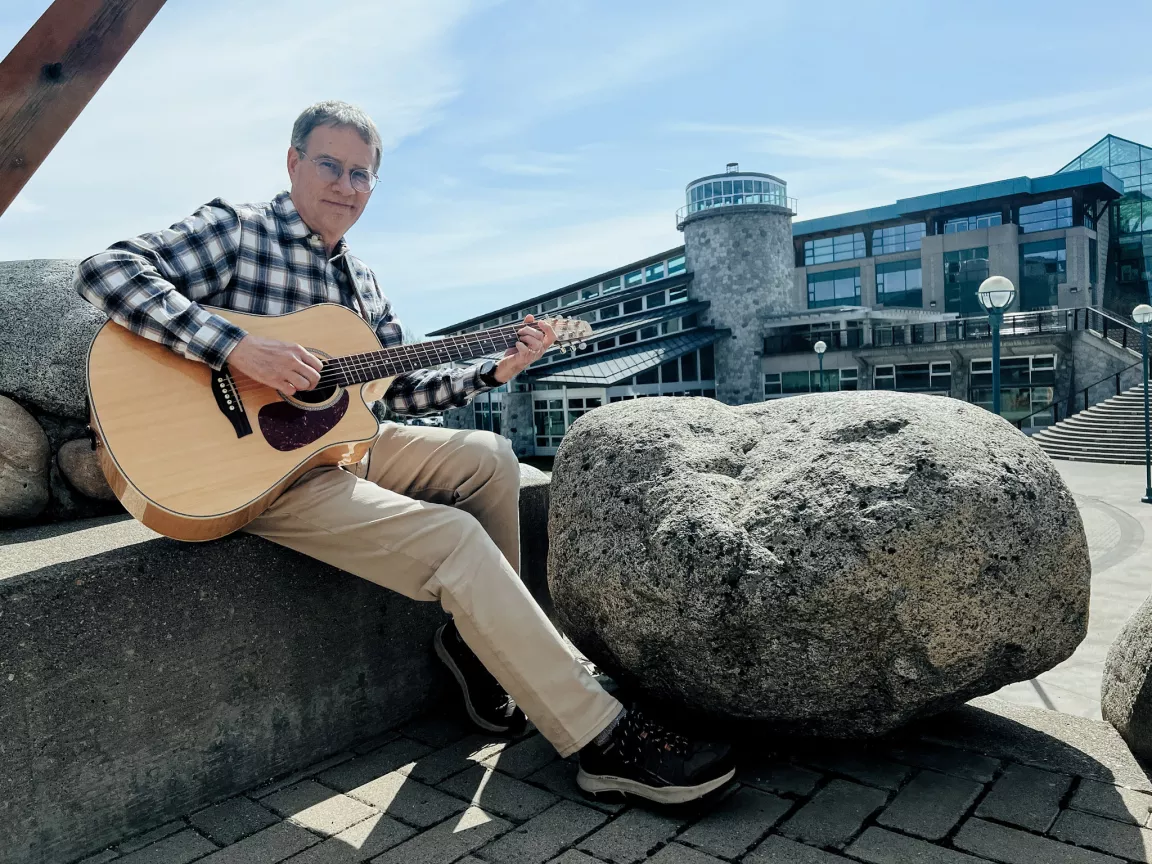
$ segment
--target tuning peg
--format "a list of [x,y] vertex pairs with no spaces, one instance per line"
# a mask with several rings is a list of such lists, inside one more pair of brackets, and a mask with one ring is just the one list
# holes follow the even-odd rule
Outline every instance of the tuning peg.
[[586,342],[582,341],[578,343],[577,347],[582,350],[586,348],[587,346]]

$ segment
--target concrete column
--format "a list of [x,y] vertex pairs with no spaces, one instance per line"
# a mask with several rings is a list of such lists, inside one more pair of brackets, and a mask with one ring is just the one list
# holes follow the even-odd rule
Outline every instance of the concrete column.
[[521,457],[533,455],[535,446],[532,392],[513,392],[504,394],[503,404],[502,429],[504,436],[510,439],[515,453]]

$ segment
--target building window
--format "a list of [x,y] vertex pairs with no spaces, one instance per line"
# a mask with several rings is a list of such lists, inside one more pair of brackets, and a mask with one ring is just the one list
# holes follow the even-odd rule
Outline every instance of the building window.
[[693,382],[699,380],[698,371],[697,354],[695,351],[680,357],[681,369],[681,380],[685,382]]
[[621,277],[616,277],[613,279],[607,280],[603,283],[601,293],[604,294],[612,293],[621,289],[622,281]]
[[1067,282],[1066,244],[1064,239],[1020,244],[1020,285],[1021,291],[1020,310],[1027,311],[1059,306],[1058,286]]
[[600,285],[597,284],[583,289],[582,288],[581,295],[582,300],[592,299],[600,295]]
[[669,303],[673,304],[687,301],[688,297],[687,287],[681,287],[679,288],[674,288],[669,290]]
[[560,297],[561,306],[566,306],[571,305],[579,301],[579,292],[571,292]]
[[502,403],[498,401],[489,401],[485,399],[474,400],[476,429],[491,431],[496,434],[501,434]]
[[959,233],[994,226],[1002,225],[1002,213],[988,213],[971,216],[950,218],[944,224],[943,234]]
[[[1053,403],[1055,380],[1055,354],[1029,357],[1002,357],[1001,362],[1001,415],[1011,422],[1023,420],[1022,428],[1044,428],[1053,422],[1052,410],[1040,411]],[[970,402],[992,410],[992,363],[990,359],[971,360]]]
[[856,390],[858,386],[858,371],[855,367],[843,369],[825,369],[822,387],[819,370],[765,373],[764,380],[764,397],[783,395],[791,395],[842,390]]
[[629,273],[624,276],[624,286],[625,290],[637,287],[642,284],[642,270],[638,270],[633,272]]
[[945,311],[951,313],[955,312],[965,316],[981,316],[987,314],[976,297],[978,286],[989,276],[988,259],[988,246],[944,253]]
[[627,344],[631,344],[637,341],[638,335],[635,331],[630,333],[626,333],[619,336],[619,344],[622,346]]
[[854,391],[858,389],[858,369],[855,368],[839,369],[839,390],[849,390]]
[[620,304],[613,304],[599,309],[599,314],[600,320],[604,320],[612,318],[619,317],[620,313]]
[[666,293],[662,291],[652,294],[646,295],[645,299],[646,303],[646,308],[650,309],[663,306],[667,301]]
[[807,277],[808,291],[808,308],[813,308],[848,305],[856,306],[860,305],[860,268],[852,268],[815,273],[809,273]]
[[1038,204],[1022,206],[1019,210],[1019,225],[1022,233],[1031,233],[1062,228],[1068,228],[1072,226],[1072,201],[1070,197],[1048,201]]
[[661,332],[664,335],[679,332],[681,328],[681,319],[676,318],[661,322],[660,326]]
[[855,233],[804,241],[805,265],[819,264],[864,257],[866,254],[864,232]]
[[1098,277],[1098,240],[1089,238],[1089,283],[1092,288],[1097,287]]
[[764,396],[780,395],[782,393],[781,384],[781,373],[766,373],[764,377]]
[[568,427],[588,411],[601,406],[602,402],[601,398],[591,397],[584,398],[567,398],[568,408]]
[[922,240],[926,232],[925,223],[914,223],[873,230],[873,255],[881,255],[920,249]]
[[623,303],[623,311],[625,315],[641,311],[643,306],[643,302],[642,298],[634,298]]
[[652,384],[659,384],[659,367],[653,367],[638,373],[635,377],[635,381],[637,385]]
[[560,301],[558,297],[554,297],[544,301],[541,305],[542,311],[550,311],[559,307]]
[[878,366],[874,367],[874,390],[892,390],[904,392],[920,392],[949,394],[951,390],[951,364],[947,361],[939,362]]
[[876,263],[877,302],[886,306],[922,307],[922,278],[921,263],[919,259],[901,261]]
[[559,445],[565,431],[564,414],[564,398],[534,399],[534,418],[536,438],[536,446],[541,447],[555,447]]
[[669,276],[677,275],[684,272],[686,268],[685,257],[682,255],[668,260],[667,265],[667,272]]
[[597,352],[612,349],[616,347],[616,338],[610,338],[596,342],[595,349]]
[[[710,381],[715,379],[714,364],[714,349],[713,345],[708,345],[703,347],[699,350],[700,368],[700,381]],[[707,390],[705,395],[715,396],[715,391],[709,392]]]
[[665,275],[665,265],[663,261],[658,263],[649,265],[645,268],[644,282],[648,282],[663,278]]

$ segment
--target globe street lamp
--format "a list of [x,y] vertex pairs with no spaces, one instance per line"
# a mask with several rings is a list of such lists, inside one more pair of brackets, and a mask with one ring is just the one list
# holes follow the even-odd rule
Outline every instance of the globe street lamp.
[[1001,276],[991,276],[982,282],[977,293],[978,300],[983,308],[988,312],[992,334],[993,412],[999,416],[1001,412],[1000,369],[1000,329],[1005,309],[1011,304],[1015,296],[1015,289],[1010,280]]
[[826,343],[822,340],[815,342],[813,347],[818,356],[819,360],[820,377],[819,382],[819,391],[823,393],[824,385],[823,357],[827,347]]
[[1135,322],[1140,325],[1142,334],[1142,345],[1144,405],[1145,435],[1146,487],[1146,495],[1141,501],[1152,504],[1152,455],[1149,451],[1152,446],[1152,431],[1150,431],[1149,396],[1148,390],[1149,376],[1148,334],[1149,325],[1152,321],[1152,306],[1145,304],[1140,304],[1133,309],[1132,317]]

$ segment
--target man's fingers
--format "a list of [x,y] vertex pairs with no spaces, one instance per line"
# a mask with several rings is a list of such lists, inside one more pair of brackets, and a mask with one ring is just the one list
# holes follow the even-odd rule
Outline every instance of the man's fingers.
[[301,346],[295,346],[294,354],[298,360],[307,365],[318,372],[322,370],[324,364],[321,360]]

